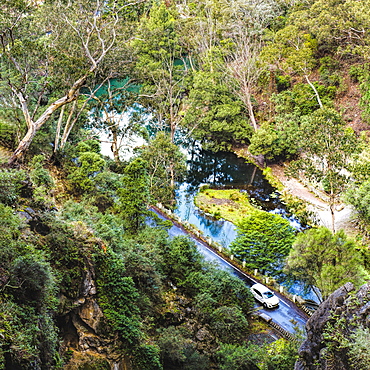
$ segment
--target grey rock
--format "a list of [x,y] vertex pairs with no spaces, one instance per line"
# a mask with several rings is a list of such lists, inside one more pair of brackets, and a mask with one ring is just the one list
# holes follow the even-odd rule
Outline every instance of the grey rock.
[[335,343],[335,339],[323,334],[331,327],[335,328],[335,331],[346,338],[357,328],[361,326],[366,327],[370,327],[370,282],[361,287],[355,294],[355,289],[352,283],[348,283],[338,289],[328,297],[306,323],[307,338],[302,344],[299,350],[299,359],[295,365],[295,370],[345,370],[349,369],[349,358],[347,352],[344,348],[338,348],[332,356],[327,356],[328,350],[328,345]]

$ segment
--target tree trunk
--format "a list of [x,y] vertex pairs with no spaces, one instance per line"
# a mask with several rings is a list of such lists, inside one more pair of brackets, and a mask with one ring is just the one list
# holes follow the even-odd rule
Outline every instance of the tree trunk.
[[334,235],[336,231],[335,228],[335,212],[334,214],[335,208],[335,202],[334,204],[331,200],[330,203],[330,207],[329,205],[331,215],[332,227],[332,232]]
[[245,102],[246,105],[248,110],[250,120],[255,132],[256,132],[258,128],[254,113],[253,106],[251,99],[251,97],[250,90],[248,86],[245,86],[243,90],[244,90]]
[[68,116],[67,120],[62,137],[60,147],[62,149],[64,148],[71,131],[77,119],[76,119],[71,122],[73,114],[74,114],[77,102],[77,98],[73,103],[71,110]]
[[35,125],[30,125],[26,134],[19,144],[17,148],[13,153],[8,162],[11,165],[20,160],[24,153],[25,152],[26,152],[30,145],[37,131]]
[[60,115],[58,120],[56,133],[54,145],[54,152],[55,154],[59,147],[59,144],[61,128],[62,123],[65,109],[65,106],[63,106],[61,110]]
[[41,114],[39,118],[35,121],[30,120],[30,117],[27,105],[27,103],[21,94],[17,94],[21,104],[23,114],[27,122],[28,130],[26,134],[19,144],[17,148],[13,154],[10,158],[8,163],[11,165],[20,160],[29,147],[34,137],[37,132],[49,119],[54,112],[59,108],[71,102],[76,100],[79,90],[86,80],[90,73],[91,73],[96,69],[97,65],[93,66],[89,72],[75,82],[70,89],[66,95],[60,98],[47,107],[45,111]]
[[[111,130],[113,139],[112,140],[112,144],[111,149],[116,163],[120,163],[119,152],[118,140],[117,129],[115,125]],[[114,122],[113,124],[115,124]]]
[[318,92],[314,85],[312,83],[309,79],[307,75],[304,76],[306,80],[309,85],[313,90],[316,96],[316,98],[321,109],[322,107],[323,109],[323,105]]

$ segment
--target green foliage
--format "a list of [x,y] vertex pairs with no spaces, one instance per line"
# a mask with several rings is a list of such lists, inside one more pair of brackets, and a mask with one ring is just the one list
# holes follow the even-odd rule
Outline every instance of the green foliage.
[[305,116],[301,123],[302,131],[300,144],[303,154],[300,159],[295,161],[290,164],[290,174],[296,177],[304,176],[312,182],[321,183],[322,188],[326,191],[329,196],[329,202],[334,230],[334,207],[340,194],[348,187],[350,181],[348,175],[343,171],[348,166],[349,160],[352,154],[359,150],[355,133],[351,128],[345,128],[341,116],[334,109],[328,108],[321,108],[309,116]]
[[275,77],[275,81],[277,90],[279,93],[283,91],[288,89],[291,85],[291,80],[290,76],[286,75],[276,75]]
[[[171,138],[173,141],[179,118],[179,114],[182,103],[182,97],[185,92],[186,80],[186,65],[183,60],[183,56],[186,52],[183,49],[179,38],[177,26],[177,10],[175,6],[169,6],[163,1],[153,3],[148,17],[143,17],[138,37],[134,41],[133,45],[137,58],[134,71],[138,78],[141,84],[140,92],[142,96],[141,103],[147,107],[149,112],[154,116],[153,120],[159,127],[163,127],[164,124],[169,126],[171,133]],[[156,45],[155,49],[152,45]]]
[[242,102],[230,93],[230,90],[224,81],[223,72],[202,70],[194,73],[192,86],[186,103],[187,107],[182,124],[191,134],[193,138],[200,141],[205,148],[209,148],[213,150],[229,150],[235,144],[246,144],[251,136],[253,130],[248,121],[246,112]]
[[138,315],[139,313],[136,303],[138,296],[138,292],[134,285],[132,278],[125,276],[125,268],[123,260],[113,252],[108,249],[106,253],[99,253],[95,255],[98,302],[102,309],[108,326],[107,331],[111,332],[113,337],[116,332],[122,341],[128,344],[131,348],[139,343],[142,334]]
[[48,255],[49,260],[55,270],[58,271],[60,288],[62,293],[69,298],[74,299],[78,297],[80,289],[81,280],[83,279],[85,267],[84,252],[84,240],[77,240],[77,239],[71,226],[65,223],[54,220],[49,221],[50,232],[44,238],[43,248]]
[[14,300],[21,304],[34,305],[39,308],[43,305],[48,305],[51,299],[54,285],[50,265],[35,255],[26,255],[16,258],[10,267],[10,284],[15,288],[12,291],[14,295]]
[[7,366],[11,368],[27,368],[28,364],[32,362],[37,366],[48,368],[52,367],[58,344],[56,327],[53,321],[52,316],[56,308],[56,279],[51,267],[44,257],[31,243],[36,238],[30,234],[26,244],[22,237],[21,232],[23,224],[18,215],[14,215],[11,208],[0,204],[0,255],[0,329],[2,340],[2,347],[0,351],[0,361],[4,366],[5,356],[7,360]]
[[100,212],[105,212],[109,209],[114,207],[115,202],[118,197],[117,191],[123,186],[122,179],[122,175],[107,170],[103,170],[96,175],[93,180],[94,182],[94,186],[91,190],[87,196],[85,196],[85,200],[94,206],[96,206]]
[[[272,95],[272,99],[276,105],[276,109],[278,113],[283,113],[290,114],[293,112],[300,115],[308,115],[316,111],[320,107],[313,91],[309,84],[296,83],[291,90],[286,90],[276,95]],[[332,100],[335,96],[336,88],[331,86],[325,87],[324,85],[315,82],[313,83],[324,105],[330,105]]]
[[2,296],[0,299],[0,330],[2,338],[2,345],[0,351],[0,363],[5,369],[5,362],[9,368],[16,368],[27,369],[31,363],[41,368],[52,368],[54,364],[54,357],[57,352],[57,346],[58,342],[57,335],[57,329],[51,318],[51,314],[47,312],[40,313],[35,313],[33,308],[26,305],[22,307],[8,299],[4,300]]
[[0,170],[0,202],[10,206],[16,204],[21,191],[22,187],[24,187],[28,178],[27,173],[23,170],[11,169],[13,170]]
[[189,238],[182,236],[178,236],[171,240],[160,252],[163,256],[164,260],[163,270],[164,274],[170,278],[176,285],[182,283],[192,272],[201,270],[202,257],[198,251],[196,245]]
[[347,238],[346,234],[341,230],[333,235],[327,228],[321,227],[317,229],[311,229],[298,235],[287,260],[286,268],[288,272],[308,285],[319,288],[324,299],[337,288],[349,281],[353,282],[357,286],[363,284],[369,276],[369,273],[365,271],[362,257],[355,242]]
[[358,187],[352,187],[346,192],[345,197],[346,202],[354,206],[357,212],[359,212],[360,216],[364,218],[365,220],[370,221],[370,180],[364,182]]
[[300,132],[299,121],[300,117],[296,110],[292,113],[282,114],[275,116],[275,122],[270,124],[262,124],[261,128],[255,133],[251,139],[251,143],[248,149],[253,155],[263,154],[266,158],[275,160],[288,158],[286,159],[294,158],[297,154],[299,150],[299,144]]
[[[140,243],[129,241],[124,245],[124,249],[122,255],[125,261],[126,274],[132,278],[136,288],[140,291],[140,295],[137,300],[137,305],[140,309],[142,317],[147,317],[154,314],[158,310],[158,306],[163,303],[163,299],[162,295],[164,290],[163,276],[160,272],[160,268],[157,259],[159,257],[153,257],[152,250],[147,248]],[[152,244],[156,244],[154,240]]]
[[214,267],[206,265],[202,270],[195,271],[188,276],[186,281],[183,282],[181,286],[187,292],[194,296],[196,306],[199,310],[201,319],[208,322],[212,314],[216,309],[224,306],[235,307],[240,307],[245,315],[251,310],[254,305],[254,300],[248,287],[239,279],[229,274],[228,272],[220,270]]
[[298,357],[297,344],[288,341],[283,339],[279,339],[269,344],[259,345],[251,344],[246,345],[226,344],[221,344],[219,349],[216,353],[221,370],[227,370],[231,369],[240,370],[271,370],[275,369],[282,370],[290,370],[294,368],[294,365]]
[[[369,48],[369,36],[359,31],[367,24],[370,15],[368,9],[369,2],[366,0],[360,3],[355,0],[315,0],[317,1],[307,2],[308,6],[302,7],[302,9],[290,14],[290,21],[306,32],[310,32],[316,37],[318,44],[318,48],[324,52],[330,52],[338,54],[343,58],[349,58],[354,56],[367,57]],[[355,35],[350,32],[352,29]]]
[[147,170],[147,163],[141,158],[136,158],[124,169],[124,176],[122,180],[123,187],[118,190],[120,204],[119,205],[119,212],[124,221],[126,230],[130,233],[135,233],[144,226],[145,218],[148,213],[147,208],[149,201],[149,190]]
[[364,370],[370,368],[370,332],[369,328],[365,328],[361,326],[356,328],[354,332],[350,335],[351,344],[349,346],[349,353],[350,363],[353,369]]
[[231,344],[221,344],[219,349],[216,354],[221,370],[227,370],[231,369],[240,370],[260,370],[260,364],[266,356],[265,350],[263,348],[256,345],[249,345],[248,347],[239,345]]
[[204,370],[209,369],[209,364],[205,356],[200,355],[196,349],[195,344],[192,340],[186,337],[181,329],[172,326],[162,330],[158,339],[158,344],[161,350],[161,359],[164,368],[170,370],[182,369],[187,370]]
[[[18,215],[14,215],[13,209],[0,203],[0,213],[2,217],[0,219],[0,241],[1,249],[3,252],[7,245],[11,244],[13,240],[16,241],[19,237],[21,233],[21,228],[22,224],[21,220]],[[4,260],[3,263],[4,263],[9,261]]]
[[324,82],[326,86],[333,86],[338,87],[342,84],[342,79],[338,71],[339,69],[339,65],[338,61],[329,56],[320,59],[320,66],[318,70],[320,74],[320,79]]
[[266,270],[272,273],[276,274],[279,270],[284,259],[288,255],[295,238],[295,234],[294,229],[290,226],[289,222],[280,216],[262,211],[256,210],[253,214],[243,219],[237,226],[238,232],[238,236],[230,245],[231,252],[239,258],[245,260],[248,267],[252,269],[257,268],[261,270]]
[[18,129],[19,129],[15,123],[11,120],[9,120],[9,122],[7,117],[9,113],[5,110],[0,109],[0,144],[5,147],[9,148],[13,148],[15,145],[16,141],[16,137]]
[[267,368],[270,369],[289,370],[294,369],[295,363],[298,358],[298,344],[284,339],[279,339],[264,347],[267,349],[268,357],[266,361],[267,363]]
[[32,169],[30,173],[30,178],[34,186],[39,187],[39,186],[43,186],[47,189],[51,189],[54,185],[54,181],[49,172],[49,171],[44,168],[43,167],[44,157],[40,155],[41,156],[37,156],[33,157],[33,159],[30,164]]
[[51,195],[51,189],[55,187],[54,181],[48,170],[43,167],[45,160],[44,155],[35,155],[29,163],[31,170],[29,174],[31,182],[34,187],[33,192],[32,206],[37,208],[46,209],[50,208],[55,205]]
[[142,344],[135,349],[134,356],[134,370],[162,370],[163,368],[160,361],[160,350],[158,346],[154,345],[146,344]]
[[175,196],[176,182],[182,180],[186,172],[185,156],[181,152],[178,146],[177,146],[171,142],[171,138],[163,132],[158,132],[155,138],[150,141],[148,146],[144,147],[141,152],[141,157],[145,160],[148,165],[148,170],[150,193],[152,199],[166,206],[170,206],[173,205]]
[[79,194],[92,190],[94,187],[94,183],[93,179],[95,175],[99,172],[103,170],[105,162],[101,157],[101,155],[94,152],[82,152],[79,156],[77,160],[77,166],[68,176],[72,192]]
[[242,342],[245,338],[245,334],[248,330],[248,322],[245,316],[242,311],[239,307],[221,306],[213,311],[210,315],[210,328],[216,335],[222,343],[234,343],[234,344]]

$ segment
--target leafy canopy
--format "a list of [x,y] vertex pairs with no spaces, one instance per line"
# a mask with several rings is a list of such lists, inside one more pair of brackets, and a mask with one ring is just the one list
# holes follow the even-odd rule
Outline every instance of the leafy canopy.
[[238,232],[238,236],[230,245],[231,252],[241,259],[246,260],[246,265],[250,268],[257,268],[261,270],[265,270],[276,273],[280,269],[285,257],[288,255],[295,238],[295,231],[288,221],[277,215],[257,210],[255,212],[241,220],[237,226]]
[[291,273],[298,279],[304,282],[309,286],[314,286],[319,289],[324,299],[335,290],[347,282],[352,282],[357,286],[363,284],[369,276],[369,273],[365,271],[363,258],[358,250],[356,243],[347,237],[343,230],[333,234],[326,227],[321,227],[316,229],[311,229],[298,235],[287,260],[286,270]]

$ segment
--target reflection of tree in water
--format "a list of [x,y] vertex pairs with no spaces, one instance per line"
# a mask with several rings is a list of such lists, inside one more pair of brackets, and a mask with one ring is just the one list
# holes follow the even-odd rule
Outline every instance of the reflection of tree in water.
[[199,218],[200,223],[204,228],[208,230],[211,236],[218,239],[222,233],[224,225],[225,222],[220,220],[216,220],[212,218],[209,218],[203,215]]
[[262,187],[266,186],[268,183],[263,177],[261,171],[252,164],[246,163],[244,159],[237,157],[234,153],[220,152],[215,153],[208,151],[194,149],[190,152],[191,156],[190,160],[188,162],[188,173],[187,182],[196,190],[200,184],[205,183],[216,186],[231,185],[236,187],[245,185],[251,183],[255,186]]

